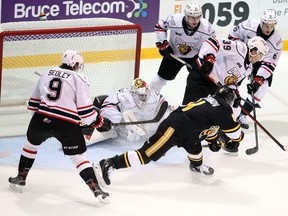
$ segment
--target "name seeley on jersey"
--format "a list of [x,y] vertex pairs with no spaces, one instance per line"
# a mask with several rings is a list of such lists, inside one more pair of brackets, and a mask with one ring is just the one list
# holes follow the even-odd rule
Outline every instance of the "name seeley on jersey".
[[61,71],[54,70],[50,70],[48,73],[48,76],[52,76],[51,75],[63,78],[68,79],[71,74]]

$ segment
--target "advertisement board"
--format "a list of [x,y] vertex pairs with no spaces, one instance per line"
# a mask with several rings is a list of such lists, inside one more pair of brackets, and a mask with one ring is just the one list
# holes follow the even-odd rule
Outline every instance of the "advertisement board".
[[39,20],[39,15],[44,12],[47,16],[48,20],[75,19],[79,18],[102,17],[117,18],[127,20],[131,22],[139,24],[142,26],[143,32],[153,32],[154,24],[159,18],[159,1],[151,0],[114,0],[110,1],[104,0],[69,0],[65,1],[53,0],[39,0],[35,1],[27,0],[2,0],[1,5],[2,6],[1,13],[1,23],[11,22],[32,21]]
[[[263,1],[259,0],[243,1],[237,1],[233,0],[227,1],[219,0],[211,2],[207,1],[200,0],[196,1],[202,6],[203,13],[203,17],[210,21],[216,29],[216,34],[222,37],[226,37],[233,28],[241,22],[248,19],[260,19],[262,12],[266,9],[272,9],[276,10],[278,21],[277,28],[280,32],[284,40],[288,40],[288,31],[287,27],[288,21],[288,0],[267,0]],[[186,4],[186,0],[175,0],[173,13],[182,13]]]

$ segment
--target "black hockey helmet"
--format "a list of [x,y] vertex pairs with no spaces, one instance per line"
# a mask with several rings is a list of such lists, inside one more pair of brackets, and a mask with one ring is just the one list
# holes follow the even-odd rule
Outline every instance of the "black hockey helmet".
[[215,95],[216,95],[222,98],[230,105],[232,105],[233,104],[236,97],[235,90],[230,88],[226,85],[222,85],[224,86],[219,87],[216,92]]

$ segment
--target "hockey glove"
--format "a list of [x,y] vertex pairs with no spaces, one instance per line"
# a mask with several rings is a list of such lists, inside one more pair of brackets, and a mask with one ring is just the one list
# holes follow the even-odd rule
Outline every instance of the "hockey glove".
[[218,133],[213,136],[208,137],[205,139],[208,143],[208,146],[211,151],[216,152],[220,150],[221,148],[221,144],[218,140],[219,136]]
[[241,103],[241,97],[237,88],[235,91],[236,98],[234,99],[233,108],[238,108]]
[[218,152],[221,148],[221,143],[217,140],[215,140],[211,142],[208,142],[208,146],[211,151],[214,152]]
[[105,132],[110,130],[111,128],[111,122],[110,120],[99,115],[98,114],[96,121],[91,125],[92,127],[97,129],[97,131],[101,132]]
[[165,58],[173,58],[169,55],[172,53],[172,54],[174,53],[173,50],[169,44],[170,43],[166,40],[165,39],[162,43],[160,42],[156,42],[156,45],[159,50],[159,53]]
[[202,65],[199,70],[199,72],[203,75],[209,75],[212,71],[214,64],[216,61],[216,59],[214,55],[210,53],[211,54],[208,54],[204,56],[202,61]]
[[264,78],[259,76],[255,76],[252,82],[248,84],[247,85],[248,94],[255,93],[257,92],[260,87],[264,82]]

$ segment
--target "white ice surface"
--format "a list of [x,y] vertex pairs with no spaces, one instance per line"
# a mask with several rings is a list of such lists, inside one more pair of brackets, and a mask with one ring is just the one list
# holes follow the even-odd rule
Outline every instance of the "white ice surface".
[[[49,140],[41,146],[35,163],[28,177],[24,193],[15,193],[9,189],[8,178],[16,175],[19,157],[25,140],[24,136],[5,137],[0,139],[0,216],[60,215],[75,216],[83,215],[120,216],[138,216],[157,215],[174,216],[190,215],[213,216],[287,216],[288,184],[288,153],[283,151],[272,139],[258,127],[260,151],[251,156],[245,155],[245,149],[255,146],[253,124],[250,120],[250,128],[241,144],[238,157],[227,156],[222,152],[214,153],[204,148],[204,163],[211,166],[216,170],[213,177],[200,176],[189,171],[186,154],[183,149],[173,148],[162,158],[158,162],[137,168],[119,170],[111,174],[112,185],[104,189],[111,195],[111,203],[107,205],[100,204],[93,196],[78,174],[68,157],[63,156],[62,152],[58,150],[60,144],[54,139]],[[261,104],[262,108],[257,110],[258,121],[283,145],[288,145],[288,106],[287,87],[288,75],[286,67],[288,53],[283,53],[273,80],[273,85]],[[142,144],[141,142],[133,143],[114,140],[101,143],[89,147],[87,153],[90,160],[96,162],[103,158],[110,157],[128,150],[139,148]],[[163,89],[162,93],[171,103],[177,105],[181,103],[185,86],[187,71],[183,68],[175,80],[167,84]],[[26,131],[29,115],[5,116],[0,116],[1,135],[8,136],[11,130],[16,127],[20,134]],[[146,60],[141,62],[141,76],[149,82],[158,69],[161,60]],[[7,157],[1,158],[2,151],[8,151],[12,153]],[[246,91],[244,82],[241,93],[245,97]]]

